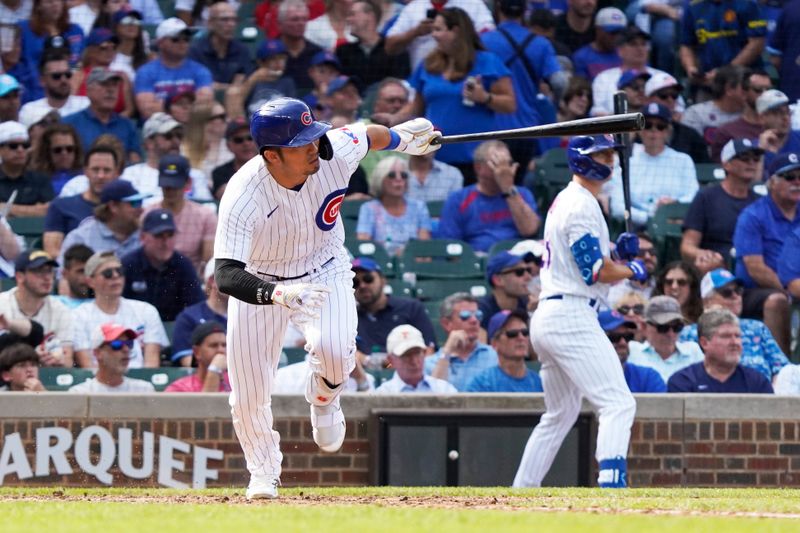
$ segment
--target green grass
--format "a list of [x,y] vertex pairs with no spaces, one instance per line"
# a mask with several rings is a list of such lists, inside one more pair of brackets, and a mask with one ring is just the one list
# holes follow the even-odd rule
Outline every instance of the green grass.
[[[800,491],[747,489],[634,489],[626,491],[601,491],[597,489],[552,489],[516,490],[505,488],[302,488],[282,489],[279,502],[247,503],[239,489],[218,489],[198,491],[181,491],[162,489],[102,489],[0,488],[0,514],[3,532],[74,531],[132,532],[137,531],[199,533],[223,531],[318,532],[330,531],[427,532],[444,533],[468,531],[499,533],[509,531],[588,531],[592,533],[613,533],[662,531],[731,533],[800,531]],[[478,508],[466,506],[468,497]],[[747,512],[760,516],[744,516]]]

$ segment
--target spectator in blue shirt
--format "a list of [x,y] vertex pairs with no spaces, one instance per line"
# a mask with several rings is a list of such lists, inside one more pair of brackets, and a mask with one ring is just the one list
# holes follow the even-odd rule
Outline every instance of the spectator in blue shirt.
[[783,4],[783,9],[777,20],[775,29],[768,41],[767,50],[773,64],[777,68],[780,80],[779,87],[792,101],[800,100],[800,67],[796,60],[800,53],[800,35],[797,30],[800,25],[800,0],[792,0]]
[[527,312],[528,308],[529,294],[528,286],[532,279],[539,274],[540,260],[531,253],[527,253],[523,256],[514,254],[509,251],[501,251],[490,258],[487,264],[486,277],[492,292],[479,299],[479,308],[483,313],[482,327],[488,330],[490,320],[501,310],[517,310],[521,312]]
[[423,371],[425,356],[428,348],[421,332],[412,326],[406,324],[395,327],[389,334],[386,341],[387,359],[395,372],[391,379],[385,382],[374,391],[377,394],[416,393],[441,394],[448,394],[458,392],[453,385],[444,380],[425,375]]
[[782,251],[778,261],[777,273],[781,282],[796,301],[800,301],[800,228],[796,228],[786,237]]
[[610,310],[600,311],[598,317],[600,324],[616,352],[622,365],[625,378],[631,393],[657,393],[666,392],[666,384],[658,372],[651,368],[632,364],[627,361],[630,354],[629,343],[635,338],[636,323],[626,320],[625,316],[616,311]]
[[147,302],[157,308],[162,321],[174,321],[179,313],[188,306],[202,301],[204,297],[200,281],[191,262],[184,256],[175,251],[175,239],[176,227],[172,213],[165,209],[155,209],[147,213],[142,222],[140,247],[122,258],[125,280],[124,297]]
[[146,119],[156,112],[163,111],[165,102],[171,95],[192,90],[196,95],[197,103],[204,104],[211,103],[213,96],[211,72],[203,65],[188,58],[189,42],[194,31],[187,26],[185,22],[173,17],[165,20],[157,27],[155,37],[159,53],[158,57],[139,68],[136,75],[134,91],[137,108],[142,118]]
[[578,49],[572,56],[576,74],[590,81],[599,73],[606,69],[621,66],[621,60],[617,52],[616,44],[619,34],[627,27],[627,18],[622,11],[614,7],[605,7],[596,13],[594,22],[595,28],[595,37],[592,42]]
[[226,90],[232,86],[240,85],[253,69],[253,61],[249,50],[247,46],[235,38],[237,25],[236,9],[228,2],[216,2],[209,7],[208,34],[193,41],[189,53],[190,58],[208,68],[212,76],[214,90]]
[[[741,364],[758,371],[771,381],[789,361],[764,323],[758,320],[743,318],[739,318],[743,349]],[[703,299],[703,306],[705,310],[720,307],[727,309],[738,317],[741,316],[743,287],[741,282],[728,271],[723,269],[717,269],[706,274],[701,281],[701,295]],[[679,340],[698,342],[697,324],[690,324],[682,332]]]
[[227,329],[227,311],[228,295],[219,291],[214,278],[214,262],[210,261],[205,265],[204,278],[204,288],[206,296],[205,300],[189,306],[179,313],[175,320],[171,346],[172,352],[171,361],[177,366],[194,366],[192,344],[191,340],[193,332],[198,325],[207,322],[217,323]]
[[767,170],[769,178],[767,182],[769,193],[742,211],[737,221],[733,239],[736,252],[736,275],[745,285],[743,317],[759,318],[763,315],[764,321],[785,353],[789,353],[789,323],[788,300],[783,290],[783,285],[777,275],[777,264],[786,236],[800,226],[800,213],[797,208],[800,203],[800,185],[797,181],[800,159],[796,152],[777,155]]
[[438,229],[434,237],[439,238],[459,239],[468,242],[476,251],[487,252],[494,243],[501,240],[530,238],[535,235],[541,223],[533,196],[528,189],[515,187],[514,179],[518,164],[514,162],[507,146],[502,141],[490,140],[480,144],[474,153],[474,166],[477,183],[449,195],[443,208]]
[[466,388],[465,392],[543,392],[542,382],[538,374],[527,367],[525,360],[531,352],[530,333],[528,326],[529,318],[526,312],[503,310],[493,315],[489,322],[488,333],[492,348],[497,352],[498,365],[489,368],[475,376]]
[[673,374],[668,381],[668,393],[773,393],[773,389],[769,381],[758,371],[741,365],[742,345],[741,333],[737,317],[728,310],[715,308],[704,312],[698,321],[698,334],[701,347],[704,353],[704,360],[691,365]]
[[21,103],[20,97],[21,87],[17,79],[11,75],[6,73],[0,75],[0,122],[13,121],[19,120],[19,113],[21,109],[20,103]]
[[479,341],[481,329],[480,324],[482,313],[475,298],[464,292],[449,295],[442,303],[440,311],[440,320],[442,327],[447,334],[445,345],[437,352],[425,360],[425,373],[437,378],[447,380],[460,391],[464,391],[475,376],[498,363],[497,354],[493,348]]
[[120,74],[102,67],[96,67],[89,73],[86,83],[86,92],[90,102],[89,107],[80,111],[64,117],[63,122],[72,125],[77,131],[80,137],[83,149],[87,150],[101,134],[111,134],[119,138],[124,147],[127,161],[135,164],[141,160],[141,145],[140,136],[131,120],[120,115],[114,111],[117,102],[119,86],[122,81]]
[[86,191],[78,195],[65,197],[59,197],[52,201],[48,208],[44,224],[43,249],[53,257],[58,257],[65,236],[74,229],[85,219],[92,216],[94,209],[100,202],[100,195],[104,186],[118,177],[119,164],[116,151],[112,147],[104,145],[98,145],[89,150],[85,158],[84,173],[87,177],[89,186]]

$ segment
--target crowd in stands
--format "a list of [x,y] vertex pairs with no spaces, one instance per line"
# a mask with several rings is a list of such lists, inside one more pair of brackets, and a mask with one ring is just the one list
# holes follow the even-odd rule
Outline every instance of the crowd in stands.
[[[217,205],[231,177],[258,153],[247,117],[276,95],[302,98],[319,118],[339,127],[358,121],[392,125],[423,115],[448,136],[613,114],[613,94],[624,91],[630,110],[643,113],[646,127],[631,139],[631,218],[649,278],[643,282],[626,280],[613,286],[597,321],[618,354],[632,392],[730,392],[800,394],[800,367],[793,365],[791,309],[800,298],[800,49],[800,0],[766,4],[755,0],[574,0],[542,2],[519,0],[177,0],[0,0],[0,377],[6,390],[44,391],[40,369],[92,369],[93,377],[72,387],[75,392],[153,392],[152,383],[126,376],[128,369],[178,367],[196,370],[168,385],[167,391],[230,391],[226,370],[227,296],[217,289],[212,269]],[[448,144],[428,157],[371,151],[354,173],[338,220],[353,258],[353,285],[358,306],[357,365],[346,388],[354,393],[540,392],[543,388],[530,342],[529,317],[539,304],[539,272],[547,258],[547,245],[539,240],[551,202],[570,176],[558,163],[566,138]],[[622,230],[625,209],[620,169],[604,186],[600,201],[614,234]],[[307,354],[278,369],[279,392],[300,392],[309,363]],[[290,328],[284,343],[287,352],[302,352],[303,334]],[[450,276],[457,255],[464,270]]]

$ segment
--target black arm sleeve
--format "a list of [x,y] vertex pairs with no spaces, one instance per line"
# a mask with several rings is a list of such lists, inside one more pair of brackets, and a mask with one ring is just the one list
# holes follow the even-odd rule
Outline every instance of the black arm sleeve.
[[258,305],[272,305],[272,294],[275,288],[275,284],[263,280],[245,271],[245,263],[230,259],[215,259],[215,280],[219,290],[224,293],[247,303]]

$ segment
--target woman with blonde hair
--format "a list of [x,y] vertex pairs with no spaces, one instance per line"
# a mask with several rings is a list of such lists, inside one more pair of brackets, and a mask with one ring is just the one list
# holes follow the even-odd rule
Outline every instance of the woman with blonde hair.
[[[194,105],[185,128],[185,135],[181,151],[184,156],[189,160],[191,167],[203,173],[208,182],[215,168],[232,160],[234,156],[227,147],[224,135],[227,124],[225,110],[223,106],[217,102],[199,102]],[[204,185],[208,197],[204,197],[202,191],[196,189],[198,184],[194,184],[193,199],[198,200],[212,199],[209,184]]]
[[370,240],[380,243],[390,255],[400,255],[407,242],[413,239],[428,240],[431,236],[431,222],[427,205],[420,201],[406,198],[409,176],[407,160],[394,156],[389,156],[382,159],[374,168],[369,179],[369,192],[375,199],[364,203],[360,208],[356,231],[358,240]]

